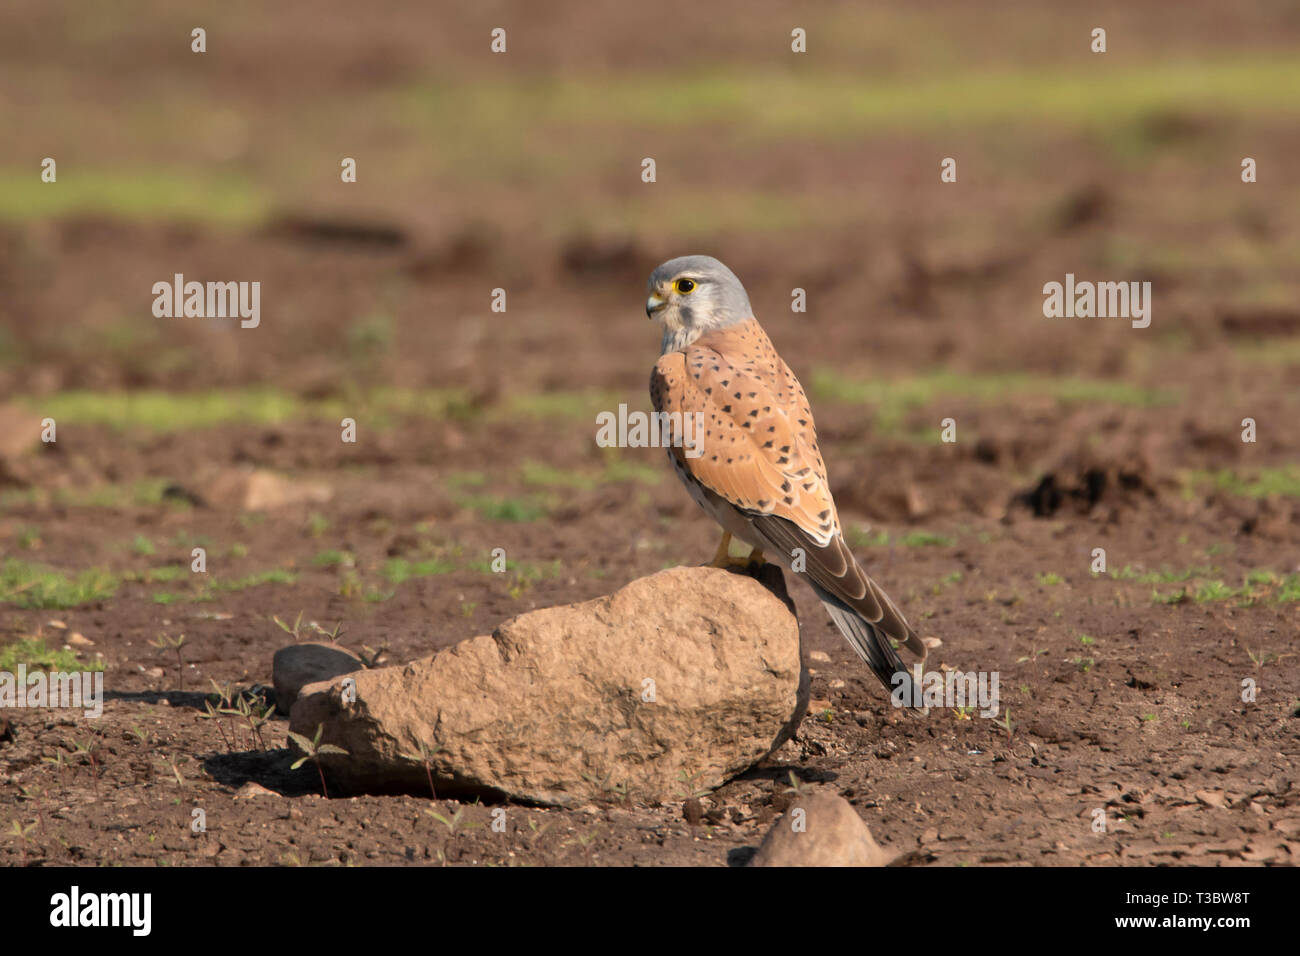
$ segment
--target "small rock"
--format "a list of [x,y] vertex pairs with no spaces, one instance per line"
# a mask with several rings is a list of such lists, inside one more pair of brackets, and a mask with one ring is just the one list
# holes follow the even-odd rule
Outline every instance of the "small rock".
[[831,663],[831,657],[826,652],[814,650],[810,653],[809,657],[811,661],[819,663]]
[[0,459],[14,459],[41,445],[42,423],[42,416],[27,409],[14,404],[0,404]]
[[262,469],[234,468],[220,472],[204,486],[199,497],[215,507],[249,511],[272,510],[292,505],[326,503],[332,498],[332,488],[321,483],[295,480]]
[[284,714],[289,713],[301,690],[305,686],[361,670],[363,666],[359,656],[343,647],[318,643],[305,643],[283,647],[274,654],[272,664],[273,683],[277,709]]
[[74,632],[67,638],[67,644],[74,647],[85,647],[94,646],[94,642],[78,632]]
[[253,781],[248,781],[235,793],[234,799],[249,799],[259,797],[280,797],[280,794],[265,787]]
[[1195,799],[1202,804],[1210,807],[1223,808],[1226,804],[1225,794],[1221,791],[1199,790],[1194,793]]
[[155,666],[148,669],[144,672],[146,676],[153,678],[162,678],[164,674],[163,668]]
[[893,858],[890,854],[877,845],[868,828],[848,801],[826,790],[797,795],[783,817],[775,822],[750,862],[749,866],[884,866]]
[[688,824],[692,826],[696,826],[700,824],[704,817],[704,810],[703,805],[699,798],[692,797],[683,802],[683,817]]

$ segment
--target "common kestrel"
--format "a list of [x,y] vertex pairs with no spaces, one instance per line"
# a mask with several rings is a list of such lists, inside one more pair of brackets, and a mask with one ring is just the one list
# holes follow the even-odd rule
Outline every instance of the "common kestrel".
[[724,529],[714,564],[725,567],[732,535],[754,548],[749,561],[761,562],[765,555],[805,579],[823,602],[835,624],[881,682],[892,691],[905,687],[904,701],[912,700],[911,680],[895,648],[900,644],[924,658],[926,648],[897,607],[861,568],[844,540],[818,444],[811,408],[799,381],[778,354],[756,319],[741,281],[723,264],[708,256],[686,256],[664,262],[650,275],[647,315],[663,324],[662,353],[651,376],[650,394],[657,413],[702,413],[703,430],[695,436],[696,448],[669,447],[669,458],[694,500]]

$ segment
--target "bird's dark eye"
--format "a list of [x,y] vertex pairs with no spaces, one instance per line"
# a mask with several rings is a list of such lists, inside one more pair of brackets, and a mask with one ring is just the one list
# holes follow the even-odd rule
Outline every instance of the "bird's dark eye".
[[693,280],[686,278],[681,278],[675,281],[674,286],[675,290],[681,294],[689,294],[695,289],[696,284]]

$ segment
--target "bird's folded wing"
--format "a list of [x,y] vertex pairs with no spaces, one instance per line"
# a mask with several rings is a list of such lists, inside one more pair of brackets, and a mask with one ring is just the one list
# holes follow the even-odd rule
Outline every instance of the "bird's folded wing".
[[771,552],[793,557],[797,548],[804,554],[805,573],[824,590],[847,603],[892,638],[924,657],[924,645],[889,598],[860,568],[843,539],[816,438],[810,407],[800,384],[754,321],[703,337],[685,351],[662,355],[651,378],[651,398],[657,412],[703,413],[703,427],[696,437],[695,458],[676,446],[671,451],[693,479],[741,511]]
[[[826,482],[825,469],[817,444],[810,408],[798,381],[779,358],[755,321],[702,337],[685,352],[672,352],[661,357],[651,378],[651,397],[657,412],[703,413],[702,429],[697,429],[695,449],[674,448],[673,453],[696,480],[740,509],[787,518],[824,546],[839,532],[838,516]],[[717,341],[728,334],[729,342]],[[715,346],[726,345],[725,353]]]

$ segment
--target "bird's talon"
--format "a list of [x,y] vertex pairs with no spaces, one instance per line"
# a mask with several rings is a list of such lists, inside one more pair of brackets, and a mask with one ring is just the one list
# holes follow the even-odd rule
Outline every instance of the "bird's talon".
[[716,568],[725,569],[732,565],[732,560],[729,554],[729,546],[732,537],[730,533],[724,531],[719,545],[714,557],[709,565]]

